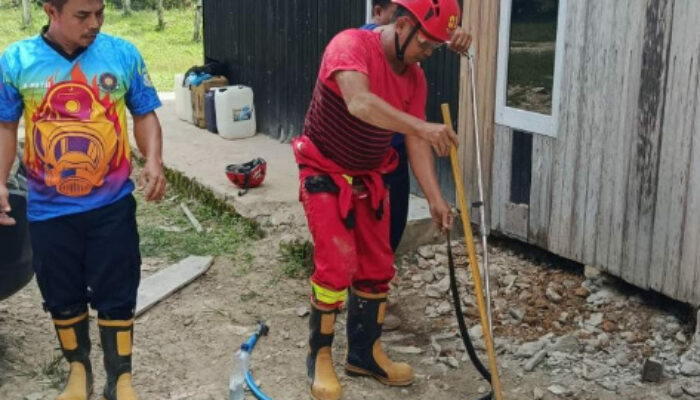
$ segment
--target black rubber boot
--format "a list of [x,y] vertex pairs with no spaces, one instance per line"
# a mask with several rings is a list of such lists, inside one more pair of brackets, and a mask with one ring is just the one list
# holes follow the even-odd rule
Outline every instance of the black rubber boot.
[[310,349],[307,359],[307,371],[310,390],[311,398],[315,400],[338,400],[341,396],[341,387],[334,369],[331,350],[334,337],[334,327],[336,316],[336,310],[321,310],[312,304],[309,323],[310,331],[309,345]]
[[106,385],[104,391],[104,398],[107,400],[137,400],[136,394],[132,386],[132,364],[133,320],[115,320],[99,319],[98,322],[104,355],[104,362],[107,379]]
[[53,320],[55,329],[60,342],[62,351],[64,356],[70,365],[70,373],[65,387],[61,394],[57,397],[57,400],[87,400],[92,392],[93,382],[92,370],[89,356],[90,354],[91,344],[89,332],[89,316],[86,308],[82,308],[78,313],[71,314],[80,314],[71,318],[65,318],[61,315],[55,315]]
[[348,344],[347,362],[345,368],[349,376],[372,376],[384,384],[392,386],[406,386],[411,384],[414,378],[412,368],[406,363],[396,363],[390,360],[381,346],[380,339],[386,312],[386,305],[387,293],[374,294],[366,293],[353,289],[349,297],[348,304],[347,330]]

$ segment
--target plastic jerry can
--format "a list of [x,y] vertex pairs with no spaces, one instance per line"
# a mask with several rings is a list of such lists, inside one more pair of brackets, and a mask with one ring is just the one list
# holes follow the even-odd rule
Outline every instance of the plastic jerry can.
[[183,85],[184,74],[176,74],[174,78],[174,89],[176,109],[176,114],[179,119],[191,123],[193,122],[193,116],[190,89],[188,85]]
[[194,124],[202,129],[206,128],[205,108],[205,95],[211,88],[220,87],[224,87],[228,85],[228,82],[226,78],[222,76],[216,76],[204,81],[200,84],[196,86],[192,86],[192,104]]
[[217,128],[216,116],[215,101],[215,89],[211,89],[206,93],[205,98],[205,112],[206,128],[209,132],[214,133],[218,133]]
[[217,125],[220,136],[226,139],[239,139],[254,136],[256,132],[256,119],[255,115],[253,91],[250,87],[239,85],[215,89],[215,102]]

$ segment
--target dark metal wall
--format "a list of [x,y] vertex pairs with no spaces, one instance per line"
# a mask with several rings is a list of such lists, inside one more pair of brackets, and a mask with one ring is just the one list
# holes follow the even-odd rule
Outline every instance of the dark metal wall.
[[[286,141],[301,133],[305,114],[315,82],[323,50],[332,37],[341,30],[362,25],[365,21],[366,2],[362,0],[203,0],[205,58],[209,61],[213,60],[226,62],[229,67],[229,78],[232,82],[251,86],[254,91],[259,131],[274,138]],[[459,86],[459,57],[445,50],[439,50],[424,66],[429,85],[428,120],[441,121],[439,105],[447,100],[452,106],[453,118],[456,124],[458,112]],[[453,188],[449,163],[443,160],[438,163],[439,177],[444,188]]]
[[226,61],[229,66],[229,78],[232,82],[250,86],[254,90],[258,124],[258,130],[272,137],[287,141],[301,133],[304,118],[311,96],[323,50],[332,37],[341,30],[360,25],[365,21],[365,0],[205,0],[203,5],[205,57],[209,60]]

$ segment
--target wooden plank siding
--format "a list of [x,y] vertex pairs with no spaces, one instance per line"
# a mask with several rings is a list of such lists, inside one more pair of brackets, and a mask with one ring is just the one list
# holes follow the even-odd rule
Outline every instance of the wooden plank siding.
[[510,201],[510,190],[512,154],[512,129],[499,125],[495,125],[494,138],[494,150],[492,168],[492,190],[490,210],[491,220],[491,229],[497,231],[507,234],[510,228],[506,222],[506,208]]
[[[477,115],[479,124],[480,142],[482,156],[484,196],[485,203],[491,196],[491,169],[494,147],[494,118],[496,75],[496,62],[498,47],[498,33],[500,5],[498,1],[484,0],[464,0],[463,26],[473,37],[475,75],[477,103]],[[459,113],[457,132],[459,136],[460,147],[458,151],[469,204],[478,199],[478,192],[475,144],[472,91],[467,57],[462,57],[460,68]],[[478,222],[479,215],[477,209],[471,209],[470,215],[474,223]],[[490,226],[490,213],[487,209],[486,225]]]
[[[581,1],[571,0],[568,4],[559,119],[555,138],[534,134],[527,241],[564,257],[596,266],[641,288],[654,290],[684,302],[700,306],[700,130],[700,3],[696,0],[615,0]],[[506,212],[510,197],[512,128],[496,125],[492,142],[490,214],[492,229],[507,234],[515,228],[507,224]],[[462,114],[471,114],[463,98]]]
[[678,155],[669,154],[675,165],[671,180],[675,183],[670,201],[671,216],[666,225],[669,232],[667,264],[673,270],[673,274],[669,273],[660,292],[678,292],[681,298],[687,299],[694,304],[700,304],[700,222],[698,203],[700,192],[700,79],[700,47],[698,21],[700,14],[700,3],[694,0],[677,1],[674,12],[675,23],[674,40],[684,44],[673,49],[670,55],[674,61],[674,72],[677,76],[673,85],[668,88],[667,95],[672,91],[679,94],[669,104],[667,121],[675,119],[675,125],[666,136],[675,135],[679,137],[677,144]]

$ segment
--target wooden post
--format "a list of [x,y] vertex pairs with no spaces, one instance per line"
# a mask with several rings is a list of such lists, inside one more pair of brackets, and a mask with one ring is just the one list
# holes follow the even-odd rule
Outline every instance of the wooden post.
[[[479,267],[470,223],[469,210],[464,190],[463,179],[461,175],[456,146],[452,146],[450,152],[450,158],[456,190],[456,196],[461,215],[460,215],[464,234],[465,246],[467,250],[472,278],[474,285],[474,292],[480,317],[481,327],[489,362],[489,367],[491,375],[491,383],[494,395],[496,400],[503,400],[492,332],[492,327],[490,321],[490,317],[487,312],[487,306]],[[442,103],[442,109],[443,121],[448,126],[452,126],[452,120],[448,103]]]
[[201,34],[202,14],[203,0],[199,0],[195,12],[194,32],[193,41],[196,42],[201,42]]
[[160,30],[164,30],[165,28],[164,13],[163,0],[158,0],[157,3],[157,10],[158,24],[157,29]]
[[[494,144],[494,121],[496,74],[498,43],[500,2],[493,0],[465,0],[464,5],[462,26],[472,35],[475,58],[475,77],[478,106],[477,112],[480,125],[484,192],[484,200],[488,211],[491,209],[492,182],[491,181]],[[475,151],[474,123],[472,113],[472,106],[471,85],[467,58],[463,56],[460,69],[460,99],[458,120],[459,154],[468,193],[468,198],[472,201],[478,198],[476,158]],[[490,212],[486,212],[487,224],[490,226]]]
[[123,0],[123,14],[124,16],[128,16],[131,15],[131,0]]
[[23,14],[23,18],[22,29],[24,29],[28,28],[31,22],[31,15],[30,0],[22,0]]

